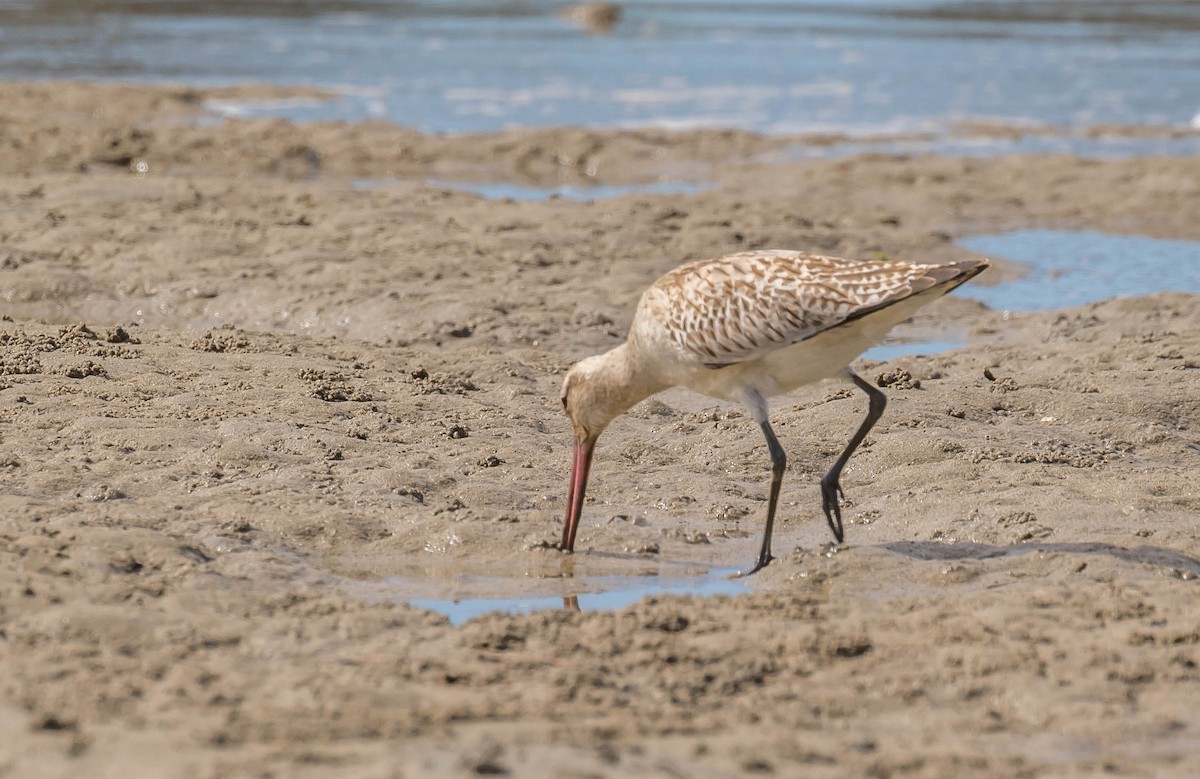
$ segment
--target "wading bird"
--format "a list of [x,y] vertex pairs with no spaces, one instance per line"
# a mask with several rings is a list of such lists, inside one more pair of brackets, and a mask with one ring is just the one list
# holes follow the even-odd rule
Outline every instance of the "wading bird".
[[787,456],[769,424],[768,398],[840,373],[869,396],[869,413],[821,482],[823,512],[837,542],[843,542],[840,477],[845,464],[885,410],[886,396],[847,368],[849,362],[924,305],[988,268],[987,260],[975,259],[940,265],[879,261],[858,261],[778,250],[739,253],[683,265],[660,278],[641,297],[626,342],[606,353],[581,360],[566,374],[561,399],[574,431],[574,454],[561,549],[572,553],[595,445],[608,423],[640,401],[670,387],[683,386],[717,399],[738,401],[748,408],[765,436],[773,465],[763,542],[755,565],[741,575],[753,574],[771,561],[771,536]]

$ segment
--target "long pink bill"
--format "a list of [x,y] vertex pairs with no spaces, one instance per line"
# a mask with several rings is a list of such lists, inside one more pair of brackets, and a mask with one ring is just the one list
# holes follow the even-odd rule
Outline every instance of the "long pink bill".
[[567,503],[567,510],[560,549],[572,553],[578,524],[581,516],[591,462],[596,439],[584,440],[577,437],[575,441],[573,464],[570,479]]

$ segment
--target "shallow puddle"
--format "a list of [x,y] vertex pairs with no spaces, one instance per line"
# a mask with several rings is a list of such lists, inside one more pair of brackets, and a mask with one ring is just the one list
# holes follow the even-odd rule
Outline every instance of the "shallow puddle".
[[[1021,279],[994,285],[966,284],[953,293],[981,301],[993,309],[1001,311],[1034,311],[1076,306],[1120,296],[1141,296],[1166,291],[1200,293],[1200,241],[1157,239],[1144,236],[1110,234],[1094,231],[1067,231],[1029,229],[973,236],[957,241],[960,246],[983,256],[1004,258],[1024,264],[1029,272]],[[964,341],[945,337],[932,340],[880,344],[864,353],[866,359],[885,361],[909,355],[930,355],[966,346]]]
[[[718,568],[700,576],[689,577],[593,576],[561,580],[561,594],[510,598],[428,598],[406,599],[409,604],[445,615],[454,626],[479,616],[495,612],[521,614],[547,610],[604,611],[627,607],[646,597],[665,595],[692,595],[704,597],[744,594],[752,590],[746,580],[729,578],[738,572],[736,568]],[[457,583],[472,591],[503,590],[511,589],[513,580],[497,577],[459,577]],[[403,579],[387,579],[384,583],[392,587],[403,587],[408,583]]]
[[[641,184],[613,185],[590,185],[572,184],[549,187],[524,186],[508,182],[466,182],[431,179],[426,181],[426,185],[476,194],[492,200],[507,199],[519,201],[537,201],[558,198],[569,200],[586,201],[606,199],[632,194],[656,195],[677,194],[692,194],[710,188],[714,185],[704,183],[667,181]],[[355,179],[352,184],[354,188],[362,190],[380,189],[406,181],[401,179]]]
[[[733,578],[737,568],[714,568],[697,575],[654,575],[604,574],[557,578],[538,578],[522,581],[519,577],[491,576],[458,576],[444,584],[444,590],[464,592],[464,597],[412,597],[413,592],[430,592],[431,580],[412,577],[384,579],[389,598],[447,616],[454,627],[491,612],[517,615],[549,610],[606,611],[626,608],[647,597],[688,595],[701,597],[746,595],[755,591],[754,577]],[[898,541],[860,547],[843,547],[840,553],[846,561],[846,572],[875,570],[880,577],[869,597],[906,597],[934,590],[921,578],[897,574],[899,579],[881,572],[917,562],[996,561],[988,570],[1000,577],[1010,570],[1007,562],[1033,555],[1063,555],[1074,558],[1102,557],[1186,581],[1200,581],[1200,560],[1176,550],[1150,545],[1127,547],[1100,542],[1040,542],[999,545],[970,542]],[[517,597],[476,597],[479,593],[515,591],[526,593]]]
[[965,285],[955,293],[980,300],[995,310],[1042,310],[1081,305],[1114,297],[1148,295],[1164,291],[1200,292],[1200,241],[1155,239],[1143,236],[1110,234],[1093,231],[1064,231],[1028,229],[1004,233],[973,236],[959,241],[959,245],[981,255],[1006,258],[1026,264],[1030,272],[1021,279],[993,286]]
[[909,342],[885,343],[873,347],[862,354],[862,358],[883,362],[906,356],[937,354],[966,346],[965,342],[957,340],[927,340]]
[[646,184],[614,185],[563,185],[552,187],[532,187],[503,182],[474,183],[431,180],[430,185],[474,193],[489,199],[507,199],[528,201],[545,200],[556,197],[564,199],[585,201],[612,198],[630,194],[662,195],[667,194],[691,194],[707,189],[712,185],[690,182],[658,182]]

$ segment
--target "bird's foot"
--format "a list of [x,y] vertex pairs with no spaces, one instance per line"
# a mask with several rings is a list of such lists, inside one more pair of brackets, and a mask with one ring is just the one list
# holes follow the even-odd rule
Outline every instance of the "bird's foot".
[[829,526],[838,543],[842,543],[844,539],[844,531],[839,498],[844,500],[845,496],[837,477],[832,475],[828,475],[821,480],[822,502],[822,507]]
[[742,578],[753,574],[765,567],[775,558],[769,554],[767,554],[759,557],[759,558],[753,567],[747,570],[734,574],[729,578],[734,579]]

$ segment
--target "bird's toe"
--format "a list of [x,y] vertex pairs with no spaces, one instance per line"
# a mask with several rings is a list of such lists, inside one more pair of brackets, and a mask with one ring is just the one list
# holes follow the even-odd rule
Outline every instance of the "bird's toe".
[[837,480],[825,478],[821,481],[822,493],[822,507],[829,526],[836,540],[841,543],[844,537],[843,523],[841,513],[840,499],[844,500],[845,496]]

